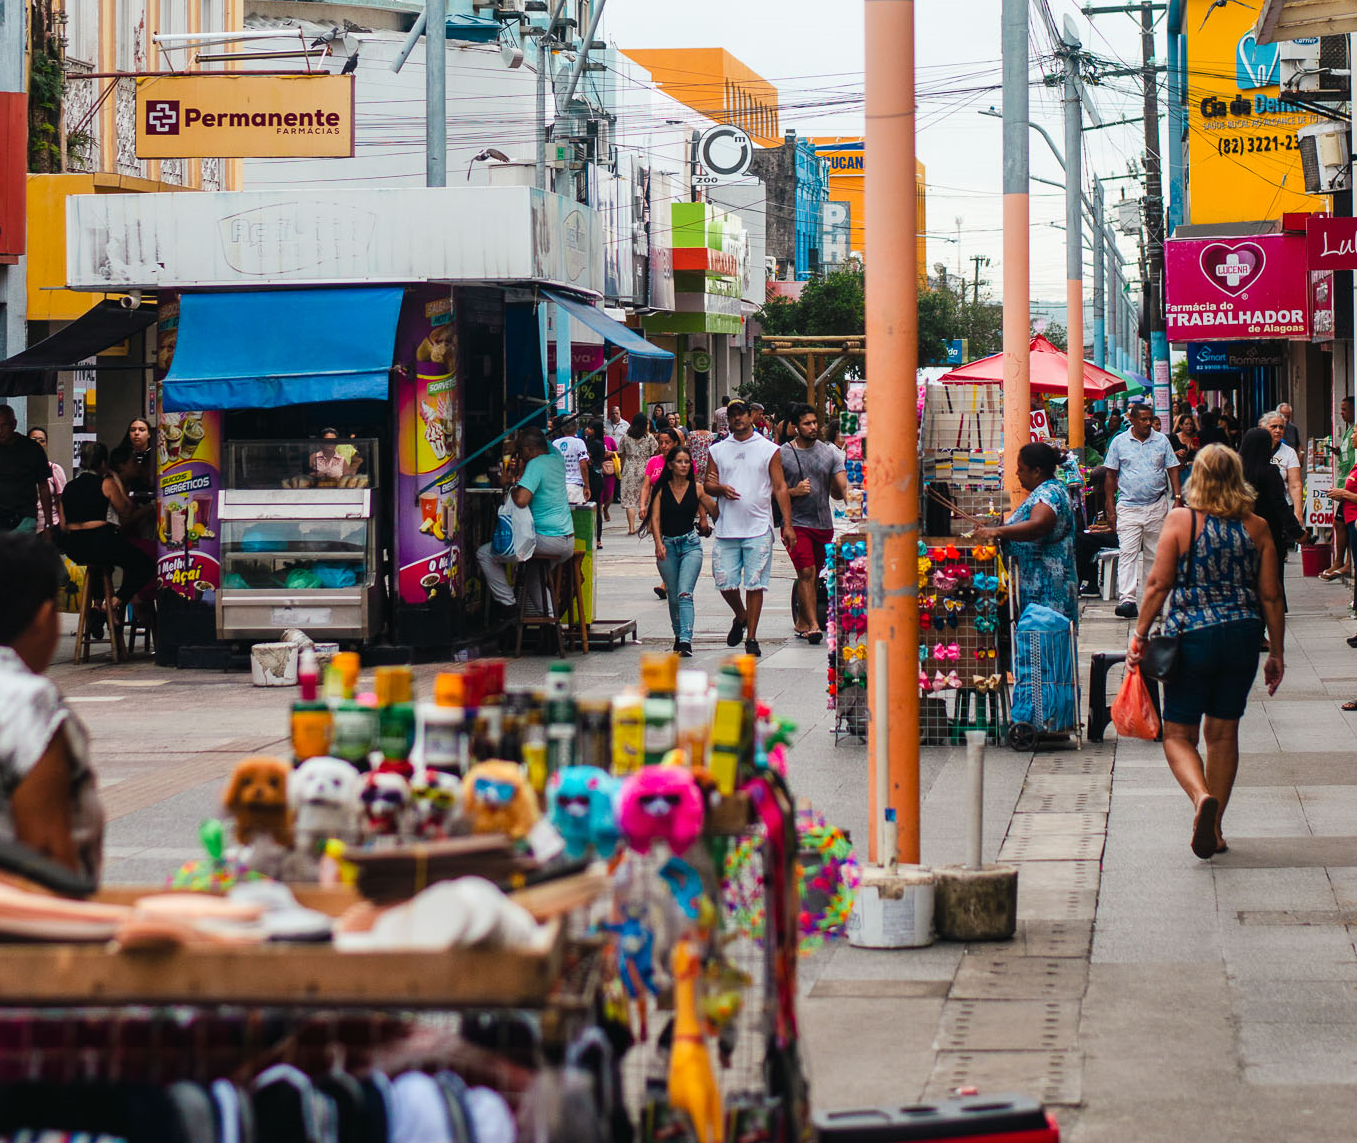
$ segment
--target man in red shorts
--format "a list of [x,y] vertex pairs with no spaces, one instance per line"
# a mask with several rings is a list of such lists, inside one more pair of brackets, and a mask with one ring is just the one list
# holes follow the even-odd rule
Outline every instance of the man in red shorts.
[[795,437],[781,448],[782,467],[790,496],[796,543],[786,547],[796,570],[800,612],[796,620],[796,636],[818,645],[824,636],[818,623],[816,581],[824,564],[826,546],[833,538],[833,519],[829,498],[846,499],[847,481],[844,457],[840,451],[820,439],[818,416],[811,406],[799,403],[788,411],[788,421],[795,426]]

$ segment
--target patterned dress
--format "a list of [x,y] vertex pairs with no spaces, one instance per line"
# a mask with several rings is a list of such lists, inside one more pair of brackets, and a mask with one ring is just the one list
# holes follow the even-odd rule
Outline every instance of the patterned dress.
[[1043,503],[1054,512],[1056,519],[1055,530],[1038,539],[1026,541],[1003,541],[1005,559],[1016,564],[1019,598],[1024,608],[1029,604],[1038,603],[1064,614],[1073,624],[1078,625],[1077,580],[1074,553],[1074,515],[1066,487],[1057,477],[1040,484],[1012,514],[1005,523],[1017,524],[1029,521],[1036,506]]
[[623,463],[620,490],[621,503],[626,508],[639,510],[641,493],[645,483],[646,462],[657,452],[655,438],[649,434],[639,440],[627,434],[621,438],[619,454]]
[[1194,513],[1194,526],[1198,529],[1190,583],[1187,574],[1189,553],[1179,556],[1175,581],[1169,600],[1164,630],[1167,635],[1174,635],[1219,625],[1261,618],[1257,584],[1261,556],[1242,521]]

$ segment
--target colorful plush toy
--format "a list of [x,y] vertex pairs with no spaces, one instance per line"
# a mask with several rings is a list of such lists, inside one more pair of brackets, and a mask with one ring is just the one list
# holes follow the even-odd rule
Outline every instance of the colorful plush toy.
[[591,846],[600,857],[611,858],[620,841],[614,803],[621,782],[598,767],[586,766],[564,767],[551,777],[547,787],[547,798],[551,823],[565,841],[567,855],[574,859],[584,856]]
[[422,767],[414,772],[411,787],[414,833],[420,839],[435,840],[452,836],[461,817],[462,783],[455,774],[427,767]]
[[362,776],[352,764],[334,757],[322,756],[309,759],[289,775],[288,798],[293,813],[297,848],[306,853],[319,855],[326,841],[332,837],[350,843],[358,840],[361,812]]
[[268,836],[285,848],[291,848],[291,813],[288,802],[288,787],[291,768],[283,759],[265,756],[251,756],[242,760],[235,766],[223,798],[224,809],[235,818],[235,835],[241,844],[248,844],[261,835]]
[[686,938],[675,943],[671,958],[674,998],[674,1020],[668,1084],[668,1097],[671,1106],[685,1112],[691,1120],[698,1143],[721,1143],[723,1136],[723,1119],[720,1093],[715,1080],[700,1013],[697,993],[700,967],[694,948]]
[[504,833],[517,840],[527,837],[540,816],[536,797],[520,766],[516,763],[492,760],[478,763],[467,772],[463,785],[463,804],[474,833]]
[[395,772],[372,771],[364,776],[361,800],[364,812],[364,833],[371,838],[398,838],[408,833],[411,796],[409,783]]
[[702,796],[691,771],[685,767],[669,764],[646,767],[628,777],[623,783],[618,800],[618,819],[623,835],[631,849],[639,853],[647,853],[655,841],[664,841],[674,855],[680,855],[697,839],[702,830],[704,811]]
[[654,976],[654,933],[642,923],[639,911],[627,908],[623,922],[617,923],[606,923],[601,927],[617,936],[618,971],[628,996],[633,1000],[640,999],[642,988],[657,996],[660,991]]

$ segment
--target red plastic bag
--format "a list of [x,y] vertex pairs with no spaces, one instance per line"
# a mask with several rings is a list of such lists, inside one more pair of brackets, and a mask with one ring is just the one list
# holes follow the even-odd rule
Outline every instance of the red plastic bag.
[[1120,737],[1156,740],[1160,731],[1160,721],[1138,667],[1132,666],[1126,669],[1123,682],[1111,709],[1112,721]]

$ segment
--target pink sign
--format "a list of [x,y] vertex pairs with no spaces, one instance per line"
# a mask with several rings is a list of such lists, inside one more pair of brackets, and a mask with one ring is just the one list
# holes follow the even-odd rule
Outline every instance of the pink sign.
[[1166,324],[1169,341],[1295,338],[1308,339],[1311,331],[1305,239],[1298,235],[1261,235],[1247,238],[1172,239],[1165,243],[1166,271]]
[[1307,262],[1309,270],[1348,270],[1357,269],[1357,218],[1341,217],[1311,216],[1306,221]]

